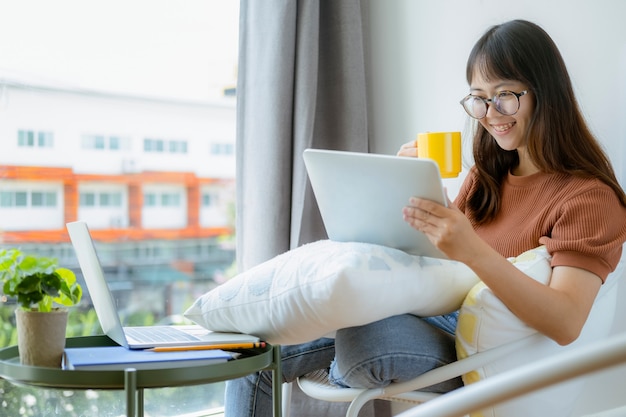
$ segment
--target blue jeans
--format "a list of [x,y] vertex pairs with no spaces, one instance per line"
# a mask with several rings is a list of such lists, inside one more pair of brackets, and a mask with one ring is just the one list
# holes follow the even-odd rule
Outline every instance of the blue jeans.
[[[330,381],[341,386],[372,388],[385,386],[392,382],[407,381],[427,371],[456,360],[454,341],[457,313],[429,318],[421,318],[411,315],[395,316],[366,325],[339,330],[334,339],[322,338],[305,344],[281,346],[283,382],[291,382],[302,375],[319,369],[330,368]],[[272,395],[271,372],[264,370],[226,383],[225,417],[264,417],[272,414]],[[430,392],[446,392],[462,386],[460,377],[429,387]]]

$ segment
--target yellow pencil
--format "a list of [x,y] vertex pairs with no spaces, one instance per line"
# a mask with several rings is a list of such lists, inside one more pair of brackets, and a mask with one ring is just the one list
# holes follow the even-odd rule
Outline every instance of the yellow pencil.
[[266,347],[266,342],[251,342],[249,343],[242,343],[220,344],[207,345],[185,346],[156,347],[155,348],[147,349],[148,351],[159,352],[187,351],[194,350],[212,350],[217,349],[228,350],[247,349],[258,348],[262,348]]

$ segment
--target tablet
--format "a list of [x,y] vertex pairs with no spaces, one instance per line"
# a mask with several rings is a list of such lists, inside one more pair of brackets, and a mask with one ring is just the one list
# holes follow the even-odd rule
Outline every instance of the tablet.
[[403,219],[402,210],[408,203],[411,195],[427,199],[446,205],[446,198],[438,168],[435,162],[429,159],[330,150],[306,149],[303,154],[306,168],[329,240],[346,242],[351,241],[372,243],[395,248],[416,255],[443,258],[448,258],[431,243],[425,235],[409,226]]

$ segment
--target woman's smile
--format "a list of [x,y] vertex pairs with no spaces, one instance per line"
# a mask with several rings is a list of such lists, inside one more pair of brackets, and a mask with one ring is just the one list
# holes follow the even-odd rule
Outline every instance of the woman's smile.
[[509,131],[516,123],[517,122],[508,122],[510,123],[502,124],[491,124],[490,126],[498,133],[505,133]]

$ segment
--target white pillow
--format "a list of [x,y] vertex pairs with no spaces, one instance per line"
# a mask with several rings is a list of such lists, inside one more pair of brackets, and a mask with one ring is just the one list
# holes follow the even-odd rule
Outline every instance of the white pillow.
[[365,324],[395,315],[409,313],[421,316],[438,315],[458,309],[467,293],[479,280],[469,268],[458,262],[410,255],[399,250],[371,244],[322,240],[289,251],[236,276],[200,297],[185,313],[186,317],[210,330],[254,334],[271,343],[282,344],[296,344],[331,335],[338,329]]
[[[513,314],[481,281],[469,292],[460,310],[456,334],[457,354],[460,359],[479,352],[526,337],[537,332]],[[471,414],[470,417],[516,417],[539,416],[562,417],[569,416],[574,404],[573,398],[577,397],[582,387],[580,380],[559,384]],[[464,383],[469,384],[557,353],[565,349],[547,337],[539,338],[532,346],[524,350],[488,364],[463,376]],[[537,281],[548,286],[551,276],[550,256],[543,246],[524,253],[510,260],[515,266]]]
[[[467,295],[460,310],[456,334],[457,354],[461,358],[507,343],[517,340],[536,332],[536,330],[527,325],[508,309],[500,299],[481,281],[475,285]],[[552,271],[550,263],[551,258],[544,245],[535,249],[525,252],[517,257],[509,259],[516,267],[535,280],[545,285],[549,284]]]

